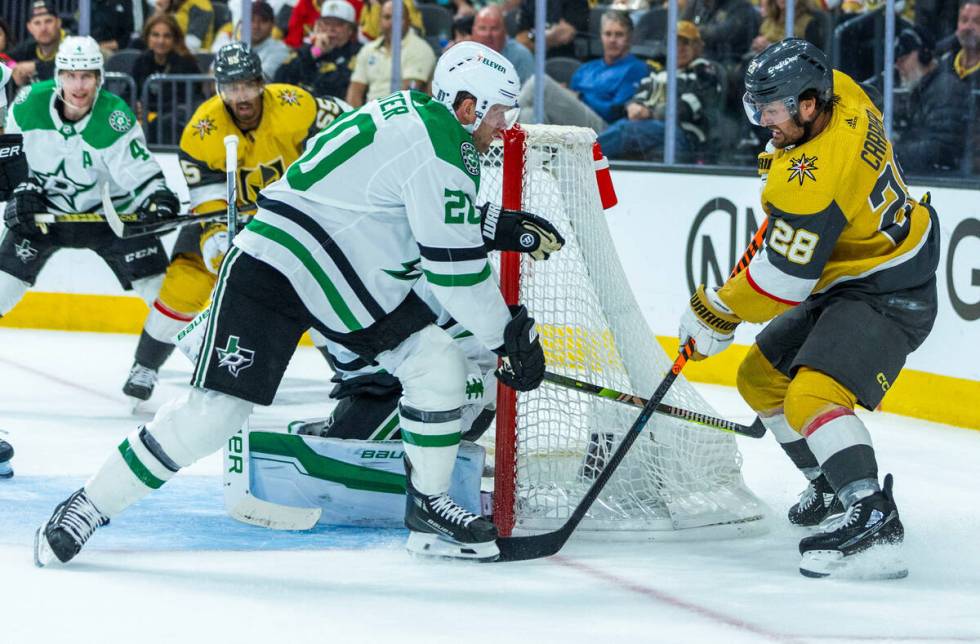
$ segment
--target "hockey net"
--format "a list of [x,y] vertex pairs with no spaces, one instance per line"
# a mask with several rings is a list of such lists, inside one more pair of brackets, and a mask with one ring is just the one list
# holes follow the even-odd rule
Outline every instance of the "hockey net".
[[[635,301],[608,230],[597,187],[592,152],[595,135],[591,130],[564,126],[525,126],[512,130],[484,156],[479,202],[498,201],[506,208],[523,209],[544,216],[557,226],[567,241],[565,247],[548,261],[534,262],[529,257],[505,252],[498,267],[505,300],[526,305],[537,323],[549,370],[617,390],[649,397],[673,362],[662,350]],[[545,382],[535,391],[518,394],[503,386],[499,387],[496,435],[491,444],[495,467],[494,519],[502,535],[552,530],[564,523],[638,414],[638,409]],[[763,505],[744,484],[740,473],[741,457],[731,434],[655,414],[578,530],[642,537],[724,535],[761,531]],[[682,376],[674,384],[664,402],[696,411],[717,415]]]

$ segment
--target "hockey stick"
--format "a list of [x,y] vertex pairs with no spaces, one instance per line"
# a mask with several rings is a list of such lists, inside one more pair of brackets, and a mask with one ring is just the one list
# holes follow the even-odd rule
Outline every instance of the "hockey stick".
[[[249,425],[247,419],[241,430],[226,443],[223,455],[225,465],[223,475],[225,506],[230,515],[239,521],[278,530],[308,530],[317,524],[322,512],[321,508],[304,508],[277,504],[254,497],[250,489]],[[237,135],[229,135],[224,138],[225,147],[227,222],[229,251],[237,230],[237,151],[239,142]]]
[[541,558],[557,554],[584,517],[635,441],[693,353],[695,345],[693,339],[689,339],[681,348],[671,368],[644,406],[638,417],[624,436],[621,442],[564,525],[558,530],[540,535],[498,538],[497,544],[501,554],[497,561],[517,561]]
[[749,245],[739,260],[733,268],[729,276],[730,279],[746,268],[752,259],[761,247],[767,230],[768,222],[768,217],[762,223],[754,235]]
[[[142,224],[138,223],[139,217],[136,213],[123,213],[117,215],[123,224],[123,238],[130,238],[148,235],[163,234],[193,224],[217,222],[226,220],[228,214],[224,211],[200,215],[193,213],[180,213],[179,218],[162,222]],[[35,215],[34,222],[40,225],[60,223],[103,223],[107,221],[106,216],[102,213],[44,213]],[[250,213],[239,213],[240,221],[252,214]]]
[[[668,416],[688,421],[711,428],[753,438],[762,438],[767,430],[758,417],[751,425],[745,425],[693,411],[660,403],[656,405],[655,412]],[[644,407],[648,401],[643,398],[562,375],[546,371],[544,376],[544,380],[558,386],[583,392],[636,407]]]

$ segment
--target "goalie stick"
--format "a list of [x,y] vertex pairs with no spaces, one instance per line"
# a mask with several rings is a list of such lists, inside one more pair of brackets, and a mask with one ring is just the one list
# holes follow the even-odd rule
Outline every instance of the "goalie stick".
[[538,535],[500,538],[496,541],[500,552],[498,560],[502,562],[535,559],[554,555],[561,549],[588,511],[635,441],[693,353],[695,345],[693,339],[689,339],[681,348],[678,355],[670,369],[645,405],[637,418],[624,436],[621,442],[564,525],[556,531]]
[[[762,438],[767,430],[758,417],[751,425],[744,425],[705,414],[661,403],[656,405],[655,412],[668,416],[685,420],[711,428],[753,438]],[[544,376],[544,380],[557,386],[580,391],[603,398],[619,402],[636,407],[644,407],[647,401],[641,397],[597,385],[566,376],[547,371]]]
[[[223,450],[223,472],[224,498],[226,509],[232,517],[245,523],[280,530],[310,530],[318,521],[322,512],[321,508],[305,508],[276,504],[255,497],[250,490],[249,435],[247,419],[241,430],[229,439]],[[224,140],[225,147],[227,218],[229,251],[237,228],[237,159],[238,135],[227,135]]]

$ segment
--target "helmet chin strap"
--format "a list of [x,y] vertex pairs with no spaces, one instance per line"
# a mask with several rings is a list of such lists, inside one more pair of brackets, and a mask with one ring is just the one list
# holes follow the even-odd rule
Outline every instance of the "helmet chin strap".
[[[94,103],[94,96],[92,103],[87,108],[76,104],[68,99],[66,94],[64,85],[60,78],[56,77],[57,79],[58,98],[66,105],[75,110],[82,111],[90,110]],[[98,76],[99,80],[95,88],[95,94],[97,95],[103,84],[103,76],[100,70]]]

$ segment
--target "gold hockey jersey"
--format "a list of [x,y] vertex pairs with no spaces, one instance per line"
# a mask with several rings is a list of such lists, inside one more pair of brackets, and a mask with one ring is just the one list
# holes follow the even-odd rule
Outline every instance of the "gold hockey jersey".
[[858,84],[845,74],[834,71],[834,92],[840,99],[825,130],[802,145],[759,155],[760,173],[765,175],[761,202],[770,219],[765,244],[746,269],[728,281],[718,295],[743,320],[763,323],[811,296],[846,288],[875,294],[919,286],[934,277],[939,255],[938,223],[926,197],[920,203],[910,197],[908,187],[884,131],[882,116]]
[[282,176],[286,168],[301,154],[306,139],[331,123],[345,108],[339,103],[327,98],[315,98],[303,88],[286,84],[269,84],[264,88],[262,117],[259,126],[248,132],[241,132],[219,96],[208,99],[196,111],[182,133],[179,155],[181,167],[189,188],[191,209],[200,214],[225,209],[226,190],[225,151],[223,142],[226,135],[235,134],[239,136],[237,182],[239,207],[254,203],[260,190]]

